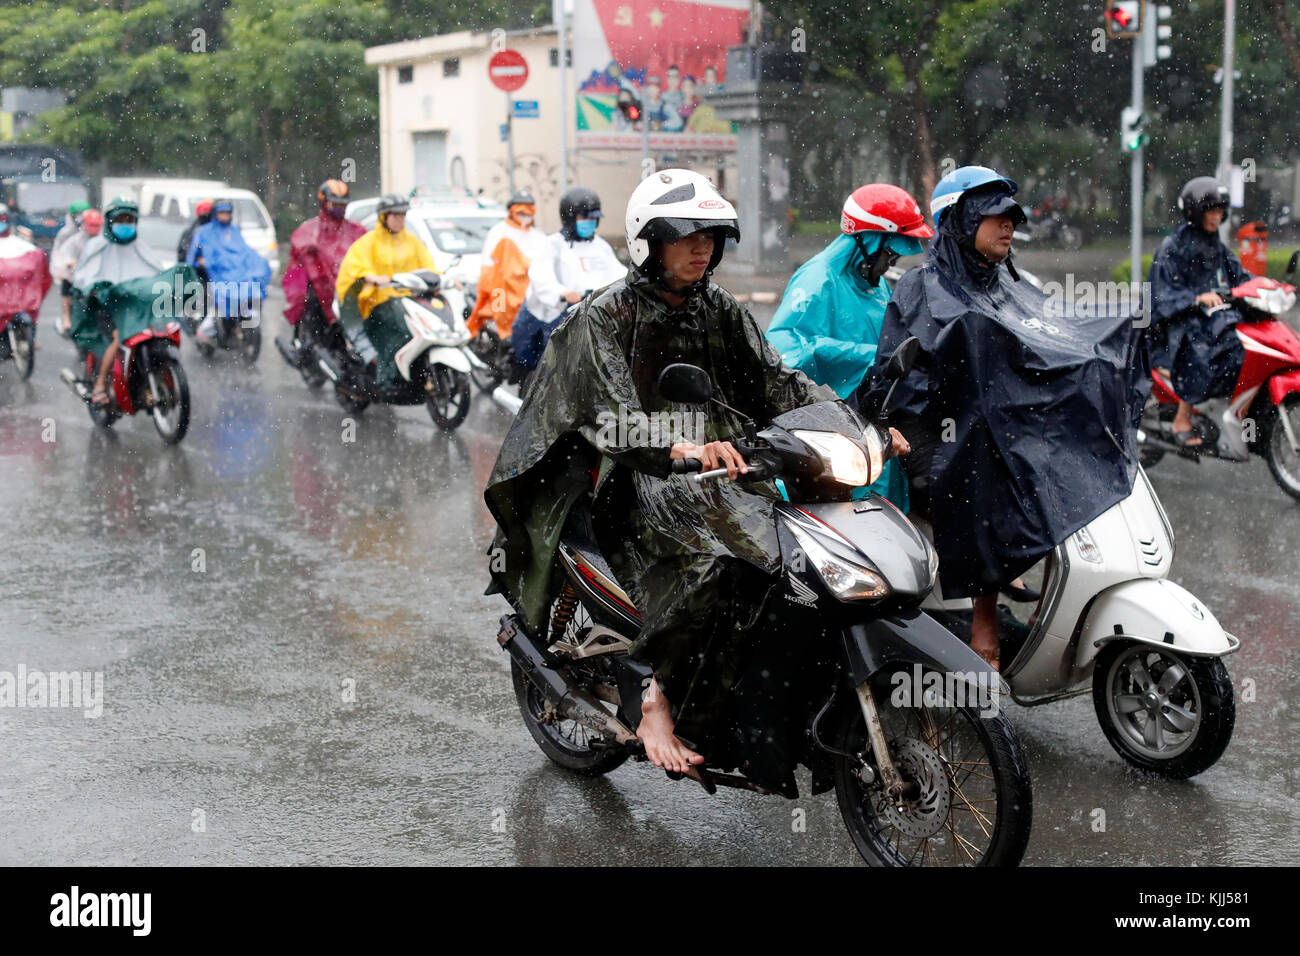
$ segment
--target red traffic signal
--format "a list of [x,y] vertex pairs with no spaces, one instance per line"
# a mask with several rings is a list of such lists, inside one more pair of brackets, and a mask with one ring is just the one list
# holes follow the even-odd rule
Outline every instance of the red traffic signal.
[[1107,35],[1113,38],[1132,38],[1140,35],[1143,27],[1145,0],[1106,0],[1105,19]]
[[630,90],[620,89],[617,100],[618,108],[628,123],[635,123],[640,121],[642,113],[642,103]]

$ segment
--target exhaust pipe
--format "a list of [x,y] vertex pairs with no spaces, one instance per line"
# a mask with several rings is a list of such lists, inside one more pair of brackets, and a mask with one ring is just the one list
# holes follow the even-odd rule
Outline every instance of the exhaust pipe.
[[332,363],[326,353],[318,352],[317,355],[318,364],[322,371],[335,383],[340,383],[342,379],[342,374]]
[[605,737],[612,738],[619,744],[639,746],[639,741],[624,723],[608,713],[596,700],[583,690],[570,685],[563,675],[549,664],[544,655],[524,630],[516,615],[505,615],[500,620],[501,628],[497,637],[498,643],[507,651],[529,679],[555,707],[563,717],[574,720]]
[[517,414],[522,405],[522,399],[509,391],[503,386],[498,386],[492,393],[492,399],[501,407],[508,411],[513,415]]

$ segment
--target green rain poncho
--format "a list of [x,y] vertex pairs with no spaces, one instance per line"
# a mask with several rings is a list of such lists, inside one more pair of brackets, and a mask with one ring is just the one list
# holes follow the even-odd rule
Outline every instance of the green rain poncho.
[[681,308],[671,308],[654,294],[652,281],[634,269],[585,304],[553,334],[526,399],[504,442],[484,497],[500,528],[494,545],[504,556],[504,569],[494,562],[493,578],[535,634],[543,627],[553,594],[555,550],[571,506],[590,488],[597,466],[601,474],[594,511],[601,544],[619,580],[643,614],[643,627],[631,656],[651,665],[670,702],[680,707],[679,719],[707,724],[735,675],[745,627],[781,564],[772,504],[781,497],[772,483],[695,482],[670,474],[669,450],[674,441],[730,440],[742,434],[741,419],[716,405],[677,406],[656,394],[661,369],[674,362],[694,363],[711,373],[716,397],[753,417],[761,425],[784,411],[836,397],[783,364],[750,315],[728,293],[714,285],[691,293]]
[[180,307],[188,296],[197,292],[197,276],[192,268],[183,264],[164,269],[156,253],[138,240],[125,243],[110,240],[101,234],[89,240],[79,258],[72,279],[72,338],[79,345],[99,357],[109,344],[94,318],[93,308],[105,308],[112,317],[122,343],[144,329],[179,318]]

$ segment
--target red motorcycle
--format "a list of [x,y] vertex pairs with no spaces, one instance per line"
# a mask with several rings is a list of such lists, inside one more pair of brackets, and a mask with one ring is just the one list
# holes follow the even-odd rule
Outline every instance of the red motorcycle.
[[1208,456],[1244,463],[1252,453],[1264,456],[1277,483],[1291,496],[1300,500],[1300,335],[1279,317],[1291,309],[1296,301],[1296,288],[1293,284],[1300,252],[1291,255],[1284,283],[1258,276],[1222,294],[1226,304],[1206,310],[1210,314],[1222,308],[1236,308],[1243,319],[1234,327],[1246,353],[1232,397],[1210,399],[1193,408],[1193,429],[1202,439],[1200,446],[1180,447],[1174,439],[1172,425],[1179,399],[1165,370],[1153,369],[1153,390],[1144,412],[1138,438],[1142,464],[1149,468],[1170,451],[1196,460]]
[[167,445],[179,443],[186,434],[190,416],[190,398],[187,379],[180,360],[181,324],[173,319],[164,323],[120,331],[122,346],[116,355],[110,375],[108,388],[110,399],[107,405],[97,405],[92,400],[93,385],[98,369],[96,355],[85,352],[84,374],[79,376],[71,369],[62,369],[61,378],[86,405],[96,426],[108,427],[120,417],[146,411],[150,413],[157,431]]

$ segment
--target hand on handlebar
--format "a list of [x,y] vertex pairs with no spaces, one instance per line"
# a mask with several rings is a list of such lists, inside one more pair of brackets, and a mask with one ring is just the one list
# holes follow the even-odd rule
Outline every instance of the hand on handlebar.
[[709,471],[719,468],[726,468],[728,477],[734,480],[738,474],[748,473],[749,469],[744,459],[730,442],[716,441],[700,445],[688,442],[678,442],[671,447],[670,460],[693,458],[700,461],[702,471]]
[[569,290],[564,292],[562,297],[566,303],[573,304],[581,301],[583,294],[582,292],[574,290]]
[[890,457],[896,457],[907,454],[911,451],[911,446],[900,432],[895,428],[891,427],[888,429],[891,440]]
[[1208,308],[1213,308],[1224,304],[1224,299],[1217,293],[1212,291],[1200,294],[1196,298],[1197,303]]
[[363,278],[367,284],[379,287],[385,287],[391,284],[391,277],[374,274],[368,274]]

